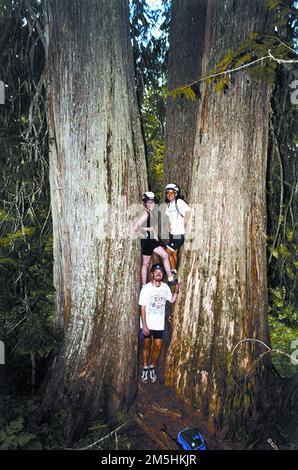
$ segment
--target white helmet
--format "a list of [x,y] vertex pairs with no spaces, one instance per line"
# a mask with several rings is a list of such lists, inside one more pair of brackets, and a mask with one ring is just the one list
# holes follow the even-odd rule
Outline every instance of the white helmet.
[[142,197],[142,201],[145,203],[150,200],[154,200],[152,201],[157,202],[157,200],[154,192],[148,191],[144,193]]
[[173,190],[177,192],[178,193],[180,193],[180,188],[177,184],[173,183],[168,183],[170,184],[167,184],[165,188],[165,192],[170,191],[168,190]]

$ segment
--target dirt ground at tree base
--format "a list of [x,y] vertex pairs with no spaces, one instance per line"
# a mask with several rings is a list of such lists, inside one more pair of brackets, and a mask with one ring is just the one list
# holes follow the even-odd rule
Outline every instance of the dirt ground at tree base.
[[[242,440],[224,440],[208,431],[206,423],[200,419],[196,412],[176,396],[173,389],[165,386],[163,377],[164,357],[162,357],[157,370],[157,382],[143,384],[139,379],[138,388],[138,394],[127,415],[123,417],[123,425],[119,422],[108,423],[92,433],[82,438],[81,442],[75,443],[71,447],[81,449],[89,445],[92,449],[115,450],[180,450],[177,444],[163,431],[164,427],[175,440],[179,431],[187,427],[194,427],[199,429],[209,450],[273,450],[275,444],[281,450],[298,450],[298,416],[293,415],[292,419],[288,419],[288,414],[276,425],[269,426],[261,420],[257,423],[251,434]],[[43,448],[64,448],[62,437],[57,435],[57,429],[48,427],[48,432],[36,422],[35,416],[39,407],[40,396],[17,395],[2,383],[0,387],[0,430],[4,428],[12,421],[20,417],[24,417],[24,428],[20,431],[33,432],[37,438],[32,442],[31,449],[35,449],[35,441],[39,440]],[[121,429],[103,441],[103,447],[91,444],[120,426]],[[49,432],[52,438],[48,438]]]
[[176,438],[179,431],[187,427],[195,427],[199,429],[203,436],[208,449],[239,449],[244,448],[243,443],[235,446],[235,442],[223,442],[213,436],[207,431],[206,426],[185,403],[175,396],[174,392],[169,388],[165,386],[161,372],[158,369],[160,375],[158,379],[155,383],[139,383],[139,389],[137,397],[129,412],[131,418],[131,422],[126,430],[126,435],[131,441],[133,450],[153,450],[162,449],[163,444],[165,449],[169,449],[176,450],[181,448],[163,431],[164,427],[172,437]]
[[291,440],[288,433],[284,434],[282,429],[277,430],[275,429],[268,430],[263,429],[241,441],[233,440],[223,440],[211,434],[207,429],[206,423],[201,420],[191,408],[176,396],[171,388],[164,386],[162,366],[157,369],[158,378],[155,383],[149,383],[144,384],[139,381],[139,387],[138,394],[135,401],[129,410],[130,422],[123,432],[125,438],[129,443],[131,449],[136,450],[177,450],[182,449],[162,430],[166,427],[167,432],[175,439],[177,436],[178,432],[187,427],[194,427],[199,429],[204,438],[206,445],[209,450],[244,450],[248,449],[259,450],[273,450],[275,445],[279,450],[288,449],[298,449],[298,436],[291,432]]
[[178,432],[188,427],[194,427],[199,429],[209,450],[278,450],[298,449],[298,416],[294,414],[290,420],[286,414],[286,418],[281,418],[279,424],[266,423],[262,421],[258,423],[252,423],[252,432],[242,440],[224,440],[210,433],[207,428],[207,423],[203,421],[193,409],[176,396],[173,389],[165,386],[164,381],[164,372],[167,354],[171,337],[171,309],[167,305],[166,314],[166,326],[163,349],[157,366],[157,380],[154,384],[150,382],[143,384],[140,380],[142,357],[142,338],[140,334],[139,353],[139,373],[138,394],[129,411],[130,421],[125,430],[125,436],[134,450],[181,449],[173,440],[162,431],[165,426],[173,438],[177,437]]

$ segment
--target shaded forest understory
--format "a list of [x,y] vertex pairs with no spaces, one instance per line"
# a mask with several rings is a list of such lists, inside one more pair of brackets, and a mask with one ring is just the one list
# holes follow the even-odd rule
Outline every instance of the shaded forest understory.
[[[0,0],[1,39],[0,78],[5,85],[5,104],[0,105],[1,190],[0,219],[0,345],[5,343],[5,365],[0,365],[0,449],[177,449],[165,429],[173,436],[186,426],[200,427],[209,449],[298,449],[298,229],[297,104],[290,93],[297,78],[297,4],[291,0],[226,1],[216,0],[159,0],[154,7],[149,0],[90,0],[87,7],[81,0]],[[130,230],[132,220],[124,216],[129,206],[140,202],[144,190],[154,191],[162,203],[165,184],[171,180],[180,185],[189,204],[204,204],[203,225],[207,226],[199,249],[182,251],[179,267],[180,293],[158,367],[158,382],[144,385],[139,382],[141,344],[137,343],[140,255],[138,246],[126,240],[98,240],[103,201],[118,207],[120,194],[128,204],[119,218],[113,214],[108,222],[118,232]]]
[[[187,427],[198,427],[202,433],[209,450],[272,450],[277,448],[281,450],[298,450],[298,431],[297,427],[298,411],[295,407],[289,416],[288,407],[293,407],[296,401],[297,380],[291,385],[292,392],[285,401],[282,395],[279,407],[274,409],[272,403],[259,418],[250,423],[249,429],[245,431],[241,438],[231,438],[223,437],[218,433],[214,435],[208,430],[207,423],[194,414],[193,409],[180,400],[171,389],[164,385],[163,371],[165,355],[165,350],[157,371],[159,377],[157,383],[144,385],[140,382],[136,399],[127,413],[121,413],[112,420],[107,422],[104,416],[92,425],[88,433],[76,442],[71,443],[70,447],[66,444],[62,426],[63,421],[58,414],[55,420],[55,424],[39,423],[38,418],[42,398],[40,394],[30,397],[29,393],[24,395],[15,393],[15,385],[9,390],[6,385],[1,387],[0,424],[2,429],[0,436],[2,448],[51,449],[114,450],[179,450],[179,446],[173,440],[181,430]],[[276,392],[276,379],[271,384],[272,394]],[[163,431],[167,430],[171,437]]]

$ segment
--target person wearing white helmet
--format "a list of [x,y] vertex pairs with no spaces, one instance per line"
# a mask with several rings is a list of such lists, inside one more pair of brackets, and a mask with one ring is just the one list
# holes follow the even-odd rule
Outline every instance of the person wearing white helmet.
[[155,207],[157,200],[154,193],[150,191],[143,193],[142,199],[144,206],[144,210],[136,222],[134,228],[134,230],[141,239],[142,266],[141,267],[141,282],[143,287],[147,282],[148,271],[152,254],[155,253],[162,258],[163,263],[168,279],[169,285],[172,286],[176,284],[178,280],[175,280],[171,271],[168,252],[163,248],[161,240],[159,240],[157,232],[158,232],[158,213]]
[[174,183],[168,183],[165,188],[167,208],[166,209],[166,214],[169,219],[169,239],[166,246],[166,249],[169,255],[170,263],[173,275],[177,275],[177,267],[178,251],[185,241],[185,233],[186,225],[190,212],[190,208],[180,195],[180,187]]

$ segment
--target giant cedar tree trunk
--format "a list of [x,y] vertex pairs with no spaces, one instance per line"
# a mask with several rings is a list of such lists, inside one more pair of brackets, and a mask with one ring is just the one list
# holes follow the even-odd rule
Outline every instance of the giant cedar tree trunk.
[[[172,90],[185,84],[190,83],[201,74],[201,62],[203,50],[205,19],[207,0],[173,0],[171,14],[170,45],[168,67],[168,89]],[[199,106],[199,87],[195,86],[195,90],[198,95],[198,99],[192,102],[183,97],[175,98],[169,97],[167,102],[165,137],[164,181],[166,185],[170,181],[178,183],[181,187],[185,196],[189,196],[191,168],[196,127],[197,111]]]
[[[47,7],[49,96],[48,94],[48,115],[50,130],[50,172],[55,260],[54,277],[57,294],[57,323],[63,330],[62,348],[56,362],[43,404],[43,409],[53,411],[64,410],[67,422],[66,435],[70,438],[84,432],[90,423],[101,411],[110,416],[129,405],[136,391],[137,349],[137,298],[139,282],[139,265],[138,246],[127,238],[130,221],[125,207],[139,200],[146,183],[145,159],[134,87],[133,66],[128,17],[128,5],[126,0],[48,0]],[[114,234],[114,239],[103,238],[103,227]],[[106,211],[102,204],[109,204],[114,211]],[[119,202],[119,196],[123,196],[123,202]]]
[[[202,104],[199,110],[192,168],[191,204],[202,204],[202,238],[198,249],[184,250],[180,274],[182,288],[175,310],[175,323],[167,362],[166,383],[174,386],[178,395],[185,398],[209,423],[210,430],[220,429],[231,432],[240,426],[243,418],[252,415],[258,404],[258,393],[262,393],[262,384],[266,377],[265,368],[253,368],[254,361],[265,348],[253,342],[243,342],[232,352],[237,343],[246,338],[257,339],[268,342],[268,330],[267,321],[266,204],[265,189],[270,93],[264,81],[249,77],[246,70],[233,74],[233,83],[223,96],[211,91],[206,82],[202,87]],[[250,31],[266,31],[266,0],[210,1],[208,3],[203,61],[203,75],[207,74],[229,47],[235,49]]]

